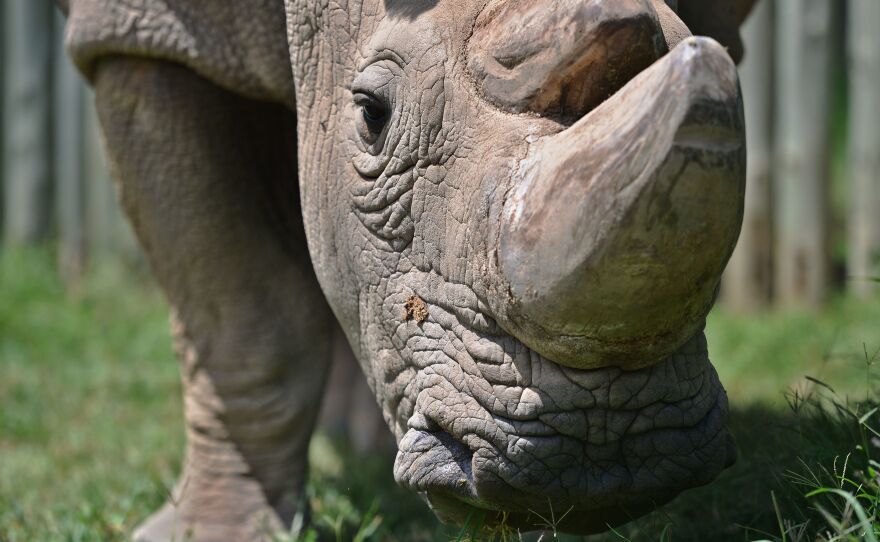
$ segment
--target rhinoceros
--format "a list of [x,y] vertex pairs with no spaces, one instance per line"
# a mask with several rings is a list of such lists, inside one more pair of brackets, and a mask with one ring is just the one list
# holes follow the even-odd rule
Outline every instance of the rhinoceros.
[[120,199],[168,301],[183,383],[187,441],[183,471],[173,498],[137,530],[137,540],[262,540],[287,527],[303,508],[306,454],[328,369],[332,331],[338,320],[397,441],[394,479],[422,496],[443,522],[460,524],[473,514],[524,531],[539,529],[555,509],[561,531],[588,534],[636,518],[690,488],[708,483],[735,460],[735,449],[725,426],[728,399],[709,360],[703,328],[741,225],[745,155],[742,104],[734,58],[743,53],[737,30],[752,2],[737,0],[61,0],[68,17],[66,45],[77,66],[94,87],[110,165]]

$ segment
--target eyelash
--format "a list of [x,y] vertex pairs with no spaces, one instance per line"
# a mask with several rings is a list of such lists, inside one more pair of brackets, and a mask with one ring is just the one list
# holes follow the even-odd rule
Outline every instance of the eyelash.
[[387,123],[389,116],[389,111],[385,104],[379,99],[367,93],[360,92],[355,94],[354,99],[355,105],[359,107],[362,118],[368,129],[375,134],[381,133]]

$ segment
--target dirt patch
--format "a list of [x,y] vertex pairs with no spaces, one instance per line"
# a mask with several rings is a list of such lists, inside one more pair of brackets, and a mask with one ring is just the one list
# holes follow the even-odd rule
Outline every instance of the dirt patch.
[[427,318],[429,314],[427,304],[422,299],[415,295],[411,295],[406,301],[404,307],[404,321],[414,320],[418,323],[424,322]]

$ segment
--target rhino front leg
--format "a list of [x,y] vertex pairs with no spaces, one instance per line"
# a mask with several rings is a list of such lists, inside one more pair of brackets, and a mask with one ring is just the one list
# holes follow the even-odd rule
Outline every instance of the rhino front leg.
[[329,339],[332,317],[311,268],[301,221],[296,174],[295,116],[283,106],[246,99],[221,89],[177,64],[118,57],[100,61],[95,77],[97,105],[120,198],[173,309],[172,323],[182,368],[187,438],[185,465],[173,499],[139,529],[134,539],[146,541],[185,540],[263,540],[290,523],[299,505],[306,474],[306,456],[329,363]]

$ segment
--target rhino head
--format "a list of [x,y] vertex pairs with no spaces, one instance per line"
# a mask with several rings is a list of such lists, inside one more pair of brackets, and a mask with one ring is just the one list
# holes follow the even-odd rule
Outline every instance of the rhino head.
[[725,424],[726,395],[708,358],[703,326],[741,226],[744,183],[744,129],[736,70],[728,51],[712,39],[690,37],[691,30],[715,36],[739,56],[737,25],[751,0],[253,0],[69,0],[66,44],[81,71],[93,83],[109,159],[123,205],[173,310],[173,330],[182,368],[188,447],[177,495],[135,532],[135,540],[261,540],[292,523],[301,501],[308,444],[326,375],[332,318],[325,297],[353,347],[398,443],[394,478],[423,495],[443,520],[459,524],[474,516],[527,531],[547,526],[585,534],[637,517],[689,488],[709,482],[735,459]]
[[460,524],[476,512],[521,529],[539,528],[554,512],[562,531],[591,532],[639,516],[687,489],[710,481],[735,459],[726,425],[727,397],[708,358],[703,326],[739,232],[743,205],[745,152],[741,97],[734,63],[721,44],[694,36],[665,4],[648,0],[338,0],[321,2],[288,0],[286,7],[298,120],[300,193],[308,245],[320,284],[358,357],[399,445],[393,474],[401,485],[423,494],[441,519]]

